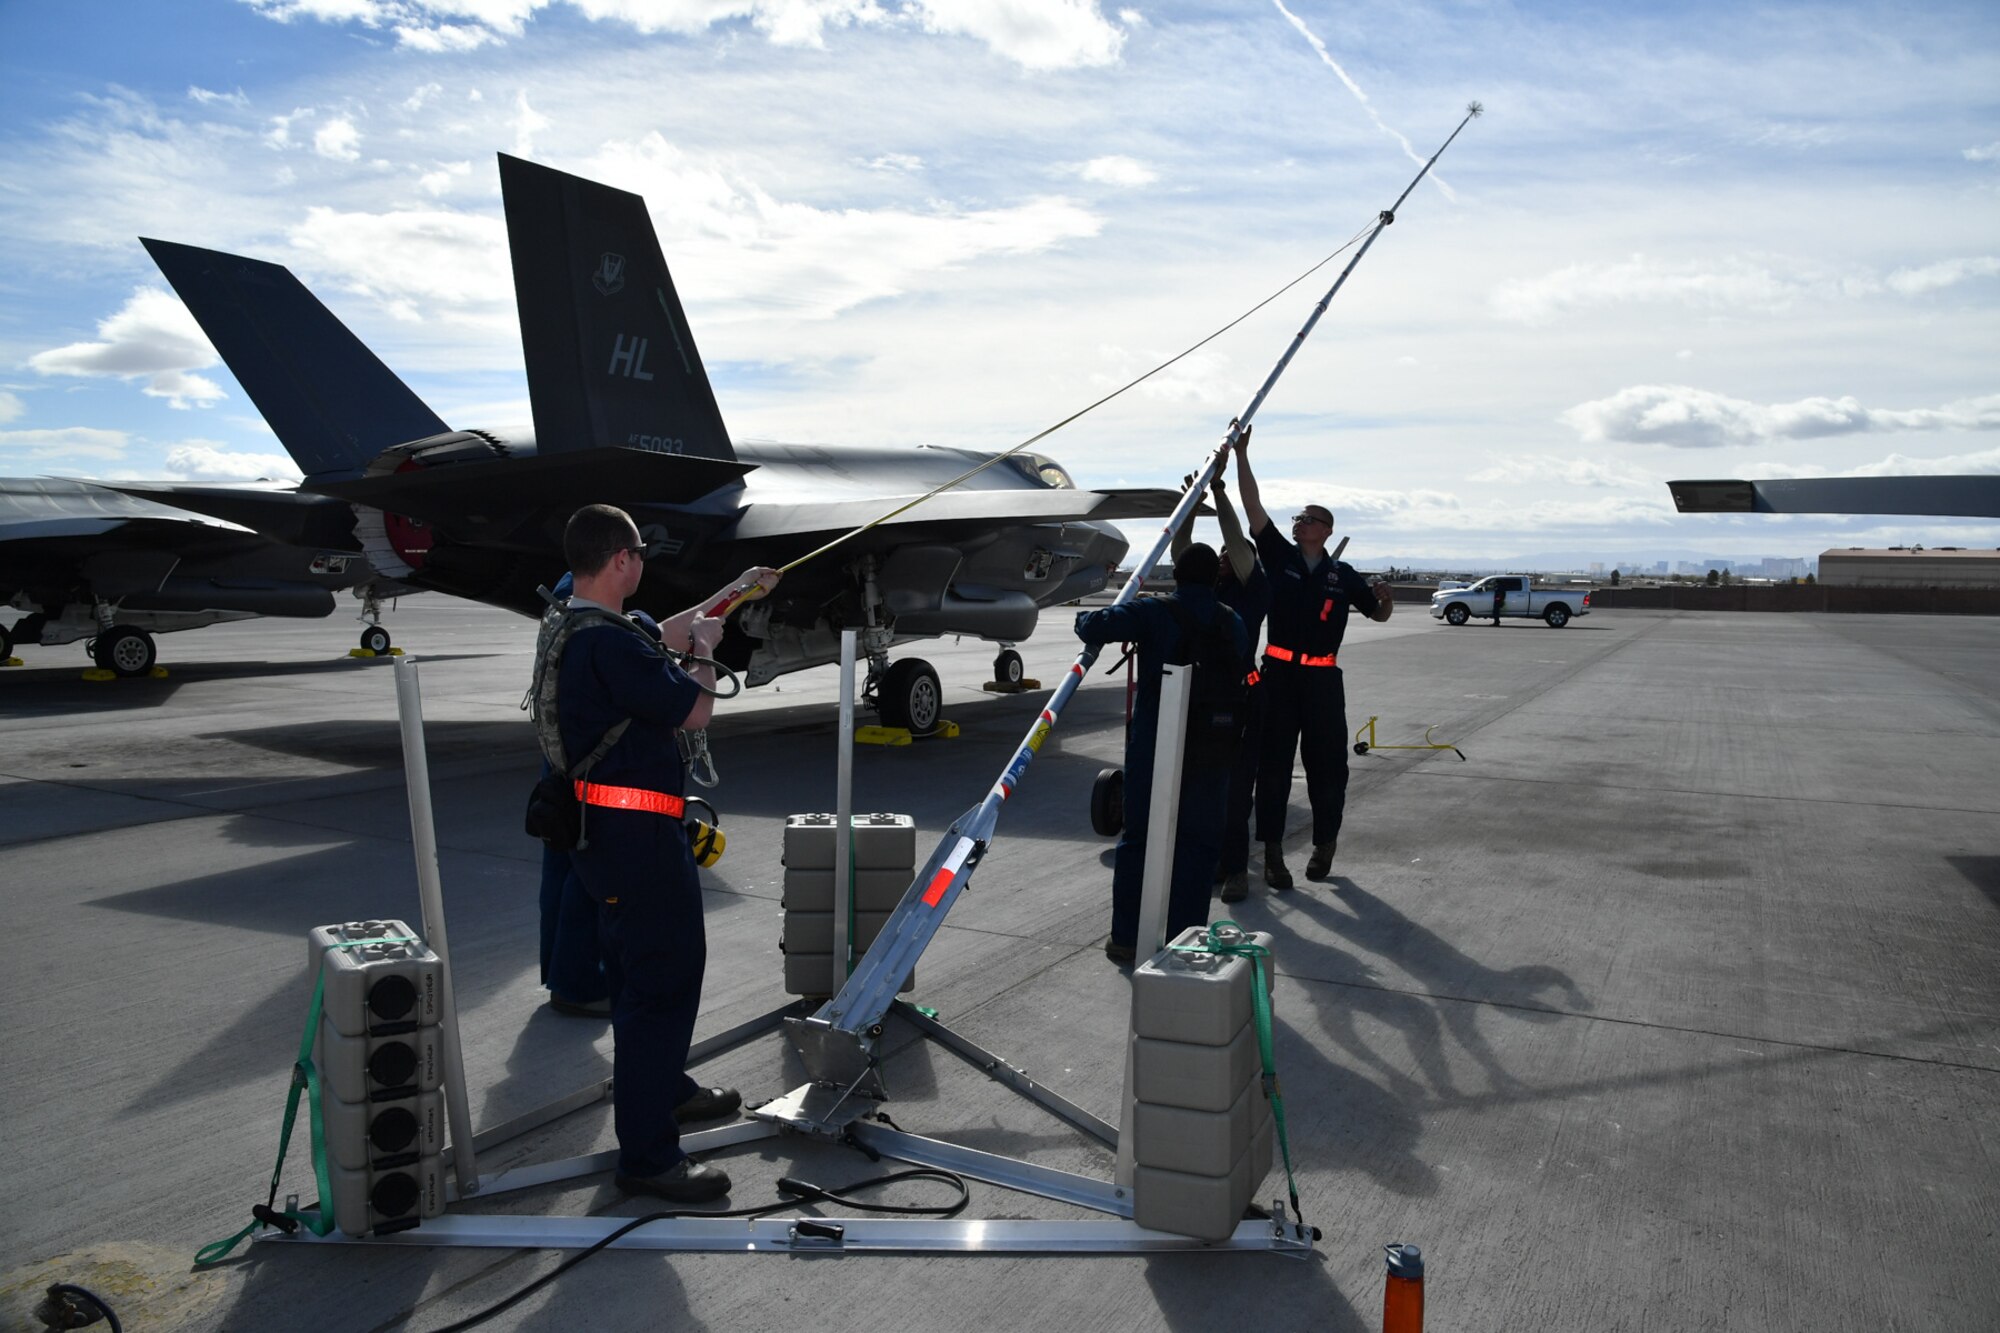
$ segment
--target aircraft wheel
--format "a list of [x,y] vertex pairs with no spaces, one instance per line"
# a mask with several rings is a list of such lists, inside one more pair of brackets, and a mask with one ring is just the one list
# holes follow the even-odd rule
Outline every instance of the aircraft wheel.
[[1100,771],[1093,785],[1091,800],[1091,822],[1093,831],[1102,836],[1114,836],[1122,831],[1124,824],[1124,774],[1122,768],[1107,768]]
[[1025,675],[1023,660],[1018,652],[1011,649],[1005,649],[996,656],[994,663],[994,682],[1006,685],[1018,685]]
[[1469,610],[1464,604],[1454,603],[1446,607],[1444,619],[1453,626],[1463,626],[1470,618]]
[[360,647],[379,656],[387,654],[391,646],[391,637],[385,629],[378,625],[366,627],[360,635]]
[[1365,742],[1356,741],[1353,746],[1354,753],[1358,756],[1364,756],[1369,752],[1370,746]]
[[156,646],[152,636],[144,631],[128,625],[114,625],[95,640],[92,646],[92,655],[100,667],[126,678],[146,676],[156,661]]
[[0,625],[0,663],[12,657],[13,653],[14,641],[7,627]]
[[928,662],[921,659],[906,659],[893,663],[883,677],[878,694],[878,704],[883,726],[905,728],[914,733],[928,733],[936,729],[941,713],[941,685],[938,675]]

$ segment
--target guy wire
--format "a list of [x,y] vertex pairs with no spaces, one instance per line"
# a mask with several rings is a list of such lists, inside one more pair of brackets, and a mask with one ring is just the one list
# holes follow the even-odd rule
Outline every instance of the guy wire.
[[1353,237],[1278,289],[1186,349],[1070,415],[923,494],[780,567],[781,574],[798,567],[950,489],[1045,438],[1180,361],[1243,322],[1353,246],[1377,225],[1372,223],[1358,231]]

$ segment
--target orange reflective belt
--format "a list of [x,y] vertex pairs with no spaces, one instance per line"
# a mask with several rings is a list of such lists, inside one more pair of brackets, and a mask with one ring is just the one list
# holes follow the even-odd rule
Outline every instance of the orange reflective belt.
[[666,815],[677,818],[683,815],[686,803],[682,797],[640,788],[611,786],[579,781],[575,784],[577,798],[583,803],[607,808],[633,810]]
[[1286,662],[1305,667],[1329,667],[1337,665],[1337,654],[1317,655],[1307,655],[1275,645],[1267,645],[1265,652],[1267,656],[1276,660]]

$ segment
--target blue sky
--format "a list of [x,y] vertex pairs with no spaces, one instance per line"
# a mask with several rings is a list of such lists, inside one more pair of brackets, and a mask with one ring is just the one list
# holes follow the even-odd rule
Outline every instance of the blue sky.
[[[493,153],[505,150],[644,193],[737,437],[1007,447],[1208,333],[1317,261],[1386,208],[1475,97],[1487,105],[1376,246],[1260,414],[1257,451],[1273,506],[1330,501],[1358,561],[1550,551],[1811,555],[1828,546],[1906,542],[2000,546],[2000,523],[1675,516],[1663,482],[1678,477],[2000,471],[2000,14],[1989,5],[1334,5],[1303,0],[1117,7],[1080,0],[209,0],[10,4],[0,21],[0,473],[225,479],[285,474],[287,460],[137,244],[142,233],[286,263],[454,426],[528,421]],[[1059,433],[1045,445],[1087,485],[1173,484],[1248,399],[1326,285],[1324,273],[1166,374]]]

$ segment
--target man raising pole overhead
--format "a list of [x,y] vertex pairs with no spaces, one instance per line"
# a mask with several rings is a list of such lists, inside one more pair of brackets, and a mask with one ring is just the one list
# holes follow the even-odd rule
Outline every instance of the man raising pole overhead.
[[1275,890],[1294,887],[1283,857],[1283,838],[1295,754],[1302,754],[1313,823],[1313,850],[1306,868],[1307,878],[1320,881],[1329,875],[1342,823],[1348,778],[1347,732],[1343,675],[1337,661],[1350,607],[1382,623],[1391,617],[1394,600],[1326,550],[1334,517],[1323,505],[1306,505],[1292,519],[1292,541],[1281,536],[1263,506],[1247,454],[1251,430],[1246,425],[1236,442],[1238,490],[1271,590],[1269,637],[1261,670],[1264,736],[1256,789],[1255,838],[1263,844],[1265,882]]

